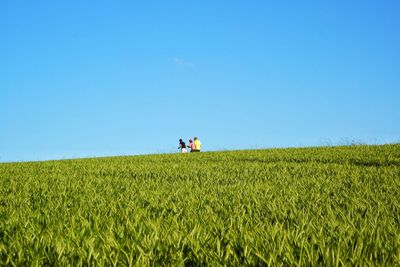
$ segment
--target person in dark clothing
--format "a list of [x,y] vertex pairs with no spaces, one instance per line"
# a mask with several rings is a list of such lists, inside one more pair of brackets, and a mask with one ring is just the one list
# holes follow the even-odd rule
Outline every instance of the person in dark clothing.
[[181,139],[179,139],[179,145],[178,149],[182,150],[181,151],[181,153],[187,153],[187,148],[185,142]]

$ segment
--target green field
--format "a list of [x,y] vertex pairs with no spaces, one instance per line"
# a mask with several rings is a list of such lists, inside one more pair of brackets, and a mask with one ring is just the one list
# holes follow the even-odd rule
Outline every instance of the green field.
[[219,266],[223,265],[314,266],[376,266],[400,266],[400,145],[359,146],[261,150],[117,157],[39,162],[0,164],[0,265],[19,266],[42,265],[123,265],[198,265]]

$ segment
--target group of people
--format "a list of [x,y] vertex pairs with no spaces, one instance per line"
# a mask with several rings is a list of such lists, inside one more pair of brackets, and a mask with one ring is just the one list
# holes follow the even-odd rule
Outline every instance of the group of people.
[[182,153],[186,153],[188,152],[188,148],[190,149],[190,152],[200,152],[201,148],[201,144],[200,140],[196,137],[194,137],[194,141],[191,139],[189,139],[189,143],[188,147],[185,143],[182,139],[179,139],[179,145],[178,149],[180,149]]

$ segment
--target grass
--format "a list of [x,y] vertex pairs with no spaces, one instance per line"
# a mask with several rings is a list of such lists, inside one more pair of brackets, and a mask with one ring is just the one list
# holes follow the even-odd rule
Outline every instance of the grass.
[[0,265],[18,266],[67,265],[127,265],[206,265],[213,266],[232,265],[307,266],[378,265],[387,266],[400,265],[400,145],[364,146],[261,150],[102,158],[22,163],[0,163]]

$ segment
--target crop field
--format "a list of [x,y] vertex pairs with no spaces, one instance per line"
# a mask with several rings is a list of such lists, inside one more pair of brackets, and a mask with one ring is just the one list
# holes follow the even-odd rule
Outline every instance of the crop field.
[[136,156],[0,164],[0,265],[5,266],[84,265],[149,266],[159,265],[188,266],[244,266],[400,266],[400,144],[376,146],[357,146],[281,149]]

